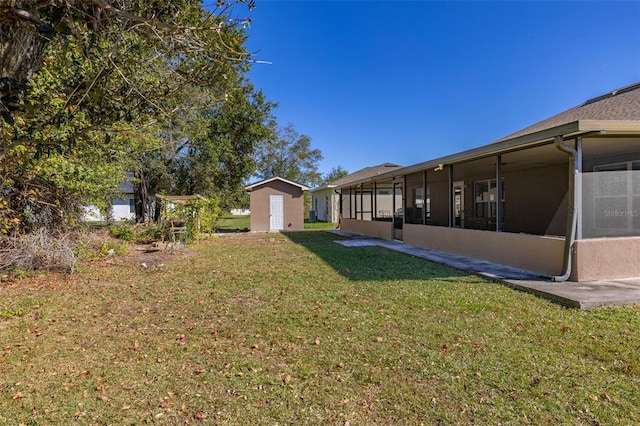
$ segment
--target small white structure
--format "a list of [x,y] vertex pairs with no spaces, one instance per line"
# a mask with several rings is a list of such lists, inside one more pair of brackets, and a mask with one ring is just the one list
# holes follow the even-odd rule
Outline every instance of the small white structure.
[[[119,185],[120,197],[115,198],[111,207],[111,219],[118,221],[135,219],[135,205],[133,185],[128,181],[122,181]],[[89,221],[104,221],[106,218],[95,205],[90,205],[85,208],[84,220]]]

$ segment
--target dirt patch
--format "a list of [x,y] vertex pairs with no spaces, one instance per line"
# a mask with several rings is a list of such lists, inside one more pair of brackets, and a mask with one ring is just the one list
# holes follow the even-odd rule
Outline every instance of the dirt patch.
[[246,293],[241,293],[229,298],[228,301],[232,303],[249,304],[256,304],[260,302],[254,295]]
[[169,245],[153,243],[154,244],[136,245],[132,246],[127,254],[123,257],[126,261],[131,263],[142,262],[148,262],[157,263],[191,256],[188,247],[177,245],[173,247]]

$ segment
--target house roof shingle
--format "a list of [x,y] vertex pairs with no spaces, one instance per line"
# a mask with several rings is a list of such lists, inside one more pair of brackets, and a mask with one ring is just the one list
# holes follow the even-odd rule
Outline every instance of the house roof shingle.
[[[600,132],[631,134],[640,134],[640,81],[589,100],[584,103],[513,133],[488,144],[475,148],[408,166],[400,170],[400,174],[407,174],[434,167],[439,167],[445,164],[453,164],[493,155],[502,152],[551,141],[556,136],[574,135],[583,133]],[[396,173],[387,173],[382,179],[391,177]]]
[[497,143],[525,135],[548,129],[565,124],[581,120],[591,120],[640,121],[640,82],[627,86],[614,90],[608,93],[589,100],[580,105],[541,121],[495,141],[492,143]]

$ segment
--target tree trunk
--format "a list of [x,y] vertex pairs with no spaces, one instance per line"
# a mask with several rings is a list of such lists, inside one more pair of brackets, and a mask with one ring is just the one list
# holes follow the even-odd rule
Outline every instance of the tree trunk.
[[138,223],[145,223],[145,212],[146,210],[144,201],[146,192],[146,186],[144,178],[141,173],[136,173],[136,182],[134,186],[134,192],[135,214],[135,221]]
[[36,6],[37,1],[13,1],[8,4],[5,0],[0,5],[0,77],[16,82],[26,82],[40,68],[45,50],[50,41],[54,30],[49,26],[45,24],[34,14],[27,10]]

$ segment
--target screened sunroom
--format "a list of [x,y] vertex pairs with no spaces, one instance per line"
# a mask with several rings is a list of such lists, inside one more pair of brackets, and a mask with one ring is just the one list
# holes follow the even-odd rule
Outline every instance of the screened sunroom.
[[[589,280],[640,276],[640,84],[596,99],[488,145],[400,169],[341,187],[342,229],[387,239],[401,240],[408,244],[491,261],[546,274],[555,279]],[[579,118],[582,116],[604,118],[600,120]]]

